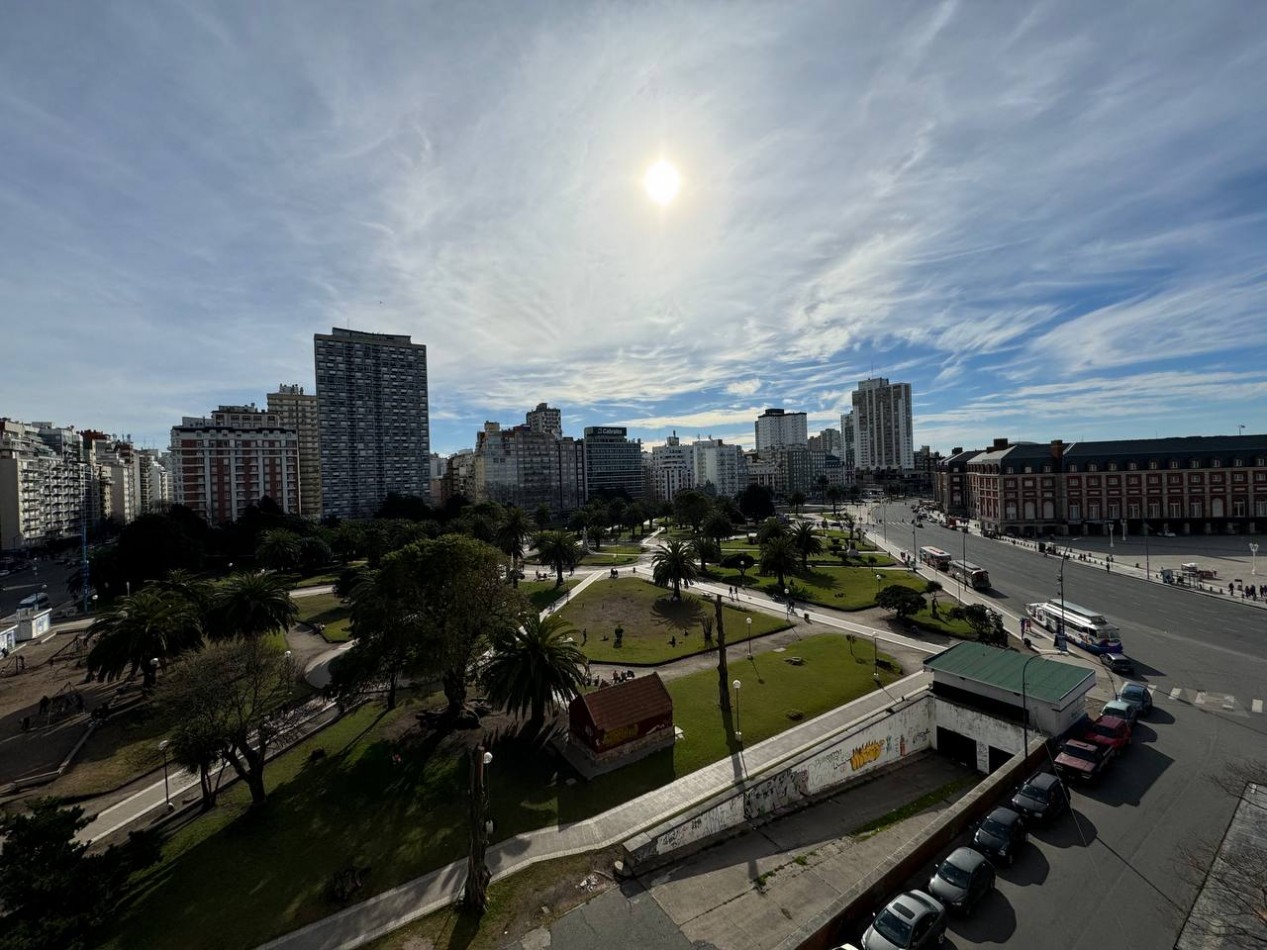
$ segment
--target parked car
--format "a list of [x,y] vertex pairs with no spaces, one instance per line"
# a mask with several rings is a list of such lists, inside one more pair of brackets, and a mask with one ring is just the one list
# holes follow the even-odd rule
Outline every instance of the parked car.
[[1115,699],[1105,704],[1101,710],[1100,716],[1113,716],[1125,719],[1133,725],[1139,716],[1139,707],[1131,703],[1119,699]]
[[1130,704],[1136,709],[1137,718],[1145,717],[1151,712],[1153,704],[1150,690],[1141,683],[1128,683],[1123,686],[1117,697],[1118,701]]
[[1082,738],[1086,742],[1110,748],[1117,754],[1121,754],[1129,747],[1132,731],[1131,723],[1122,718],[1114,716],[1102,716],[1093,722]]
[[1029,777],[1011,799],[1010,807],[1029,822],[1040,823],[1049,822],[1069,808],[1070,803],[1067,789],[1058,776],[1049,772],[1039,772]]
[[1085,781],[1092,781],[1099,777],[1112,759],[1114,753],[1112,749],[1072,738],[1064,743],[1054,762],[1058,773],[1078,778]]
[[1009,866],[1014,862],[1017,850],[1024,844],[1028,835],[1023,818],[1018,812],[1006,807],[997,807],[976,825],[972,842],[972,847],[992,859],[1000,861]]
[[995,886],[995,870],[987,858],[972,848],[960,847],[947,856],[935,870],[929,882],[928,892],[950,910],[970,914]]
[[946,911],[942,904],[923,891],[913,890],[895,897],[878,913],[862,938],[862,950],[919,950],[938,946],[943,942],[946,923]]
[[1127,655],[1119,653],[1100,653],[1099,658],[1101,663],[1111,672],[1126,675],[1133,675],[1135,671],[1134,663]]

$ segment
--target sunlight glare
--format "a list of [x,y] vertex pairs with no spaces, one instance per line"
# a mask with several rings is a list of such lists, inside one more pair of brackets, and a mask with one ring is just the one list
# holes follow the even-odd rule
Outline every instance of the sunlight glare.
[[672,202],[678,193],[681,183],[681,178],[676,168],[670,163],[662,159],[650,166],[644,177],[644,187],[648,196],[656,203],[662,206],[666,206]]

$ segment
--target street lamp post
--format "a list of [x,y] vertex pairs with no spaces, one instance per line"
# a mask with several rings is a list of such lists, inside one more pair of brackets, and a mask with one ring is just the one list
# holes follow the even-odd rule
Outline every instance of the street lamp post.
[[735,692],[735,724],[734,737],[736,741],[742,741],[742,733],[740,727],[740,704],[739,700],[741,687],[741,680],[735,679],[732,684]]
[[1249,548],[1251,552],[1251,575],[1256,575],[1256,556],[1259,545],[1255,542],[1249,542]]
[[1065,615],[1064,604],[1065,600],[1064,587],[1064,573],[1066,562],[1068,558],[1068,551],[1061,552],[1061,558],[1058,579],[1060,609],[1061,613],[1057,623],[1055,642],[1056,647],[1059,651],[1065,648]]
[[875,578],[877,582],[877,595],[879,594],[881,586],[882,580],[882,576],[880,573],[876,573]]
[[158,749],[163,755],[164,792],[165,794],[165,808],[170,811],[173,806],[170,799],[168,768],[168,754],[167,750],[170,743],[169,739],[163,739],[158,745]]
[[1151,574],[1150,563],[1149,544],[1148,540],[1149,534],[1147,522],[1145,521],[1142,526],[1142,530],[1145,548],[1146,566],[1146,579],[1151,579]]
[[746,618],[747,632],[747,648],[748,658],[752,660],[752,648],[751,641],[752,619],[750,616]]
[[912,516],[912,540],[911,563],[911,571],[917,572],[917,564],[918,560],[917,555],[918,550],[917,546],[916,527],[916,519]]
[[1110,539],[1110,548],[1113,549],[1114,545],[1114,531],[1115,525],[1111,520],[1108,524],[1109,535]]
[[1022,698],[1023,742],[1022,755],[1027,757],[1028,751],[1028,729],[1029,711],[1027,698],[1026,674],[1029,663],[1041,657],[1038,653],[1026,659],[1022,667]]

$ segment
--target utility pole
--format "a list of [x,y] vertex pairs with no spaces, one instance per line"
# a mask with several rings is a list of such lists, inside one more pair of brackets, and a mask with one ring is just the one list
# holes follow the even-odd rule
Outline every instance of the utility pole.
[[719,703],[724,719],[731,716],[730,686],[729,681],[721,595],[715,595],[715,622],[718,647]]

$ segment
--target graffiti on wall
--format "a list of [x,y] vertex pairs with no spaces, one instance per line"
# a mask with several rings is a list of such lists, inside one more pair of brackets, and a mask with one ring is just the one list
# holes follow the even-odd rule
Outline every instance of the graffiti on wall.
[[808,774],[805,768],[780,772],[770,779],[755,786],[744,794],[744,817],[749,820],[771,814],[796,801],[809,798]]
[[877,740],[873,740],[853,749],[849,759],[852,770],[856,771],[877,760],[883,753],[885,749],[885,743]]

